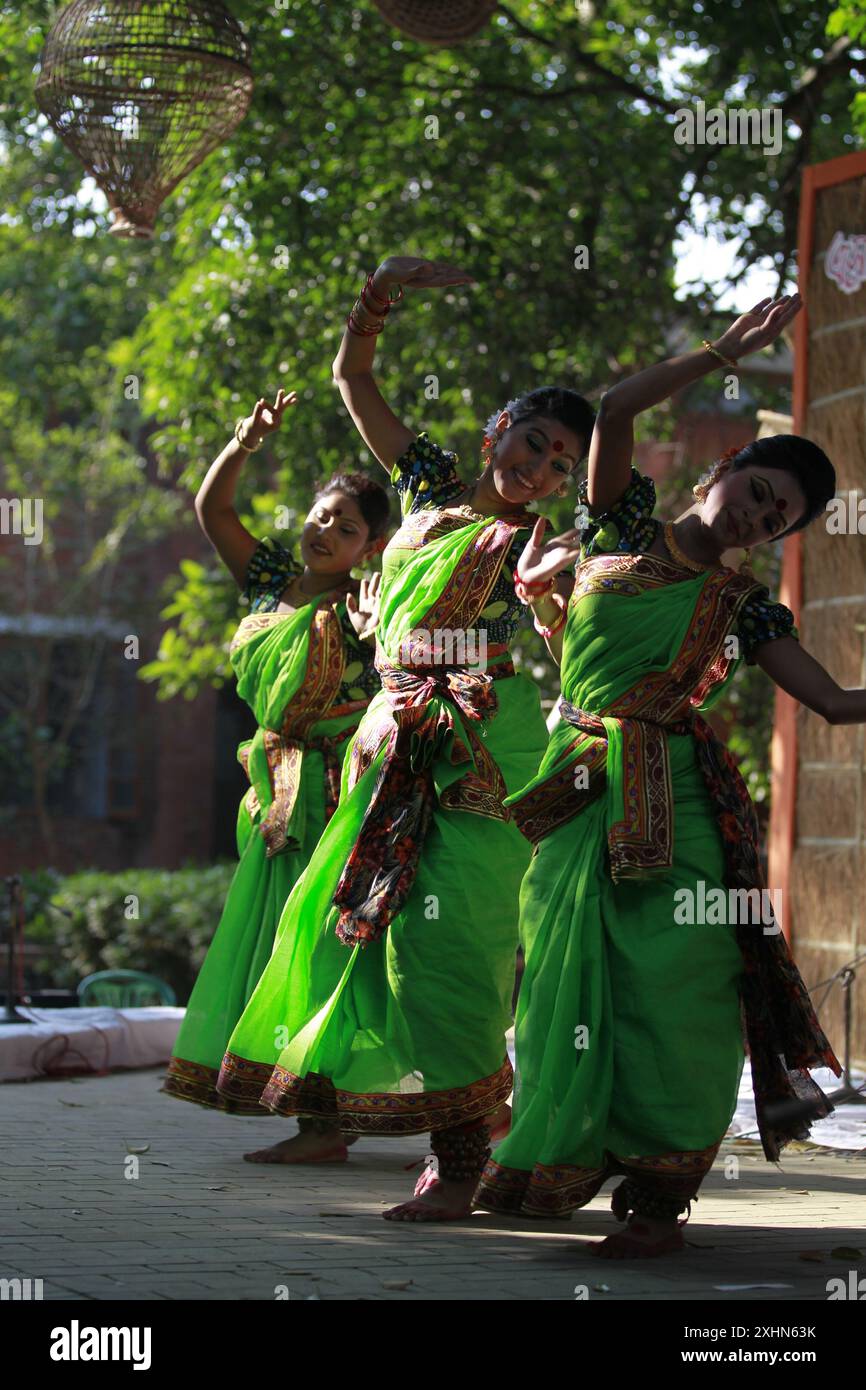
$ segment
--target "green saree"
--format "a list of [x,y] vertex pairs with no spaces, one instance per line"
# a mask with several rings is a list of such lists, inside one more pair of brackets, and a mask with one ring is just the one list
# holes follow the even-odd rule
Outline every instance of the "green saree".
[[235,1112],[245,1108],[218,1094],[215,1085],[228,1039],[270,957],[281,910],[320,838],[337,799],[343,758],[377,681],[372,669],[373,649],[352,638],[343,595],[333,592],[289,614],[272,611],[297,565],[279,544],[263,541],[251,563],[247,590],[255,609],[242,619],[229,649],[239,694],[250,706],[258,726],[254,737],[241,744],[237,753],[251,784],[240,805],[237,824],[238,864],[217,929],[193,989],[162,1089],[167,1095]]
[[[554,729],[539,773],[509,804],[536,848],[521,891],[521,934],[526,960],[516,1019],[517,1076],[512,1131],[488,1164],[476,1200],[484,1208],[527,1215],[562,1214],[589,1201],[609,1177],[620,1173],[675,1211],[692,1199],[712,1163],[735,1108],[743,1057],[742,997],[765,1152],[773,1158],[787,1137],[772,1121],[772,1102],[817,1090],[802,1068],[836,1064],[771,914],[745,920],[718,908],[731,906],[730,890],[759,883],[751,803],[729,757],[697,712],[714,704],[751,646],[795,631],[789,611],[766,602],[761,586],[727,568],[696,574],[670,559],[642,552],[654,536],[652,484],[635,473],[623,500],[586,544],[569,607],[561,661],[564,721]],[[698,903],[690,921],[682,906]]]
[[[514,980],[518,892],[531,850],[503,804],[537,769],[547,738],[537,690],[526,677],[514,673],[504,641],[517,624],[511,574],[532,517],[490,518],[445,503],[462,487],[453,471],[453,457],[420,437],[392,475],[403,487],[405,521],[384,553],[377,663],[384,687],[363,718],[345,763],[340,803],[282,915],[273,955],[229,1043],[218,1086],[225,1097],[287,1114],[331,1120],[345,1132],[413,1133],[462,1125],[495,1111],[511,1090],[512,1076],[505,1045]],[[476,660],[480,634],[492,635],[484,662]],[[437,640],[450,648],[432,663],[431,646]]]

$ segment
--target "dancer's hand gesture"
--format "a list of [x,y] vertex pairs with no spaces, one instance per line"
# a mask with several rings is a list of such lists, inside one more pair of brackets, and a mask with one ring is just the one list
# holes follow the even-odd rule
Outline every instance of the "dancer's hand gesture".
[[771,344],[804,306],[799,293],[774,300],[764,298],[749,311],[738,318],[733,324],[714,344],[724,355],[737,359],[753,353]]
[[394,256],[383,261],[374,274],[374,285],[381,290],[399,282],[404,288],[417,289],[436,288],[475,283],[474,278],[458,267],[448,263],[407,256]]
[[259,398],[252,414],[245,418],[241,432],[247,438],[251,437],[257,443],[265,436],[279,428],[285,408],[297,402],[297,393],[293,391],[287,393],[280,387],[273,407],[269,405],[265,399]]
[[374,638],[379,615],[381,574],[377,572],[370,579],[362,578],[358,597],[351,593],[346,596],[347,611],[353,627],[361,641]]
[[574,528],[544,542],[544,535],[547,525],[547,518],[539,517],[518,562],[519,578],[530,584],[547,581],[563,569],[572,565],[579,559],[582,532],[580,528]]

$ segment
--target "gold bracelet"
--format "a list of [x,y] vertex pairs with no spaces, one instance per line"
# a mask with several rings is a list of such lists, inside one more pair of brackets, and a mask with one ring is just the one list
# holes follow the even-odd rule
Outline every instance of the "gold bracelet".
[[735,368],[739,365],[736,361],[725,356],[717,349],[708,340],[704,339],[702,343],[703,348],[709,352],[713,356],[721,363],[731,368]]
[[247,445],[241,437],[240,433],[245,417],[239,417],[235,425],[234,436],[236,441],[242,449],[249,453],[254,451],[260,447],[263,441],[260,439],[258,443],[252,446]]

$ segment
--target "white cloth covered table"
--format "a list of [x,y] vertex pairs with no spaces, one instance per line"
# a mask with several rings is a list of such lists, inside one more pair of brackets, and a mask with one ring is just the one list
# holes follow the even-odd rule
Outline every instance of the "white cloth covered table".
[[125,1068],[155,1067],[169,1060],[185,1012],[184,1007],[154,1006],[118,1009],[107,1007],[70,1008],[62,1009],[36,1008],[20,1005],[18,1011],[34,1022],[0,1025],[0,1082],[24,1080],[49,1075],[79,1074]]

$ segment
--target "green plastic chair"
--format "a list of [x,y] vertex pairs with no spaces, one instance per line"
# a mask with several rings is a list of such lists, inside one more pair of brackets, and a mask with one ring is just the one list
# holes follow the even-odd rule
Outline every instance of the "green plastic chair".
[[149,1004],[176,1005],[176,996],[170,985],[153,975],[133,970],[118,969],[98,972],[90,975],[77,985],[78,1007],[97,1006],[120,1008],[145,1006]]

